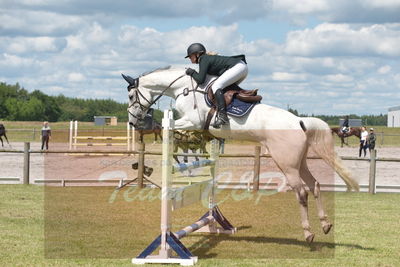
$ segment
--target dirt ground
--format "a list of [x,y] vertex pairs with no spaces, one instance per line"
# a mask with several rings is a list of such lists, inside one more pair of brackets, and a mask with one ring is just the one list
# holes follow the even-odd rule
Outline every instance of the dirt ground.
[[[132,164],[137,162],[137,156],[73,156],[65,154],[31,154],[30,165],[30,181],[37,179],[91,179],[95,180],[112,179],[132,179],[136,177],[137,172],[132,169]],[[248,183],[253,178],[253,158],[220,158],[219,173],[220,181]],[[22,177],[23,171],[23,154],[9,153],[0,153],[0,177]],[[376,185],[400,185],[400,164],[395,162],[377,162]],[[269,158],[262,158],[260,176],[260,183],[276,183],[280,190],[287,189],[285,179],[273,161]],[[344,184],[340,177],[336,174],[321,160],[309,159],[308,163],[311,171],[320,183],[334,184]],[[361,184],[368,184],[369,176],[369,161],[344,160],[344,165],[349,169],[356,180]],[[145,166],[153,167],[154,171],[150,178],[156,183],[160,183],[161,171],[160,156],[146,156]],[[400,147],[384,147],[376,149],[379,158],[399,158],[400,152]],[[225,146],[225,153],[254,153],[254,145],[229,145]],[[335,147],[336,152],[341,156],[358,156],[358,147]],[[193,180],[208,176],[208,171],[199,169],[192,172]],[[50,143],[50,150],[68,149],[67,144],[63,143]],[[146,151],[161,151],[161,144],[146,144]],[[174,179],[188,181],[187,175],[177,173]],[[12,149],[23,150],[23,143],[12,143]],[[40,143],[31,143],[31,149],[36,150],[40,149]],[[101,150],[112,149],[106,147]],[[369,152],[365,158],[369,158]],[[1,183],[8,183],[2,180]]]

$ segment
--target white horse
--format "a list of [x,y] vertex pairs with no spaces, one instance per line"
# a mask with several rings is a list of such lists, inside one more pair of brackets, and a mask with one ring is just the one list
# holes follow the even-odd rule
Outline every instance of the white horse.
[[[236,117],[230,116],[228,125],[224,125],[219,129],[209,128],[210,133],[215,136],[226,139],[246,140],[258,142],[267,148],[272,158],[286,177],[288,184],[295,192],[300,205],[302,224],[306,241],[310,243],[314,240],[314,235],[311,231],[308,216],[308,194],[302,180],[309,188],[316,200],[318,212],[322,228],[325,234],[329,232],[332,226],[325,213],[320,196],[320,185],[309,170],[306,159],[309,146],[313,146],[315,150],[328,164],[334,168],[346,183],[349,189],[358,190],[358,184],[348,174],[333,150],[333,139],[329,127],[321,120],[314,118],[300,118],[285,110],[263,104],[257,104],[245,117]],[[128,76],[122,75],[128,83],[129,106],[128,110],[130,124],[134,126],[143,119],[148,108],[152,105],[163,95],[176,99],[176,109],[182,117],[174,123],[177,129],[186,129],[201,130],[204,126],[209,108],[204,99],[204,87],[198,86],[189,76],[185,75],[185,69],[177,69],[166,68],[153,71],[134,79]]]

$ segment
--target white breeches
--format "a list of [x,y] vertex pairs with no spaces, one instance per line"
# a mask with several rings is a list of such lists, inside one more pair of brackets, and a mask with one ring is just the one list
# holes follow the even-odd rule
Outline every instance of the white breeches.
[[231,68],[225,71],[215,82],[212,87],[214,92],[219,89],[223,89],[228,86],[235,83],[239,84],[246,78],[248,73],[248,69],[247,64],[246,64],[242,61],[241,61]]

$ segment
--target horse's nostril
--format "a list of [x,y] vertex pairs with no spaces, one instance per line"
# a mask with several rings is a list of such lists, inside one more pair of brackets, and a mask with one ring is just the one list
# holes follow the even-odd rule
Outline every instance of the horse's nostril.
[[134,124],[131,122],[129,122],[129,125],[132,127],[134,127]]

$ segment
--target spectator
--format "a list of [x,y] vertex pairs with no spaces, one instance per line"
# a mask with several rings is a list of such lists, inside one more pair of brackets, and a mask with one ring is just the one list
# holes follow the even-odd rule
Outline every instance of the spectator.
[[372,128],[370,128],[370,132],[368,136],[369,150],[371,153],[371,150],[375,149],[376,136],[374,132],[374,129]]
[[364,152],[364,158],[366,155],[366,150],[368,146],[368,132],[367,132],[365,127],[361,127],[361,132],[360,145],[359,152],[359,156],[360,158],[363,150]]
[[49,126],[47,121],[45,121],[41,130],[41,135],[42,143],[41,150],[43,150],[45,145],[46,145],[46,150],[48,150],[48,146],[49,140],[51,136],[51,130]]

